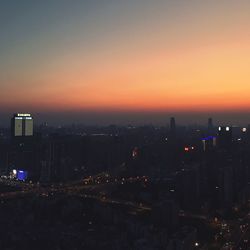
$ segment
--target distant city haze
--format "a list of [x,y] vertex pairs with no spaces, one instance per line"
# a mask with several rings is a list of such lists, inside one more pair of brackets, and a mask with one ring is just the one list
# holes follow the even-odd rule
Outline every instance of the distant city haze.
[[[170,122],[170,117],[175,116],[177,125],[202,125],[207,126],[209,117],[213,117],[213,122],[215,126],[223,125],[242,126],[247,126],[250,122],[250,113],[208,113],[204,112],[200,113],[180,112],[175,113],[165,112],[95,112],[68,112],[48,113],[36,112],[32,113],[35,125],[39,125],[46,122],[51,126],[66,126],[74,124],[101,126],[112,125],[134,125],[139,126],[144,125],[165,126],[169,126]],[[12,113],[0,113],[0,127],[10,127],[10,120],[12,116]]]
[[74,123],[93,124],[167,124],[170,116],[175,116],[177,124],[207,123],[207,117],[213,117],[215,123],[250,124],[250,76],[249,72],[250,58],[250,20],[249,15],[250,1],[240,0],[214,0],[204,1],[168,0],[164,1],[134,0],[81,1],[47,0],[40,1],[24,0],[3,0],[0,4],[0,25],[1,29],[0,44],[0,123],[6,127],[13,112],[28,112],[34,114],[35,123],[46,121],[52,124],[70,124]]

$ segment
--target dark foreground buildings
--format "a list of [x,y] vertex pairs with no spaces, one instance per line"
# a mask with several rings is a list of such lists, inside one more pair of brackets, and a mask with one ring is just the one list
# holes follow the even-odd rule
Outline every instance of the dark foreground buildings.
[[16,114],[12,119],[11,132],[3,128],[0,132],[0,161],[2,190],[0,208],[0,224],[9,229],[0,232],[3,236],[0,242],[1,249],[15,249],[16,245],[28,249],[153,249],[181,250],[215,246],[221,249],[224,244],[241,240],[240,228],[248,223],[247,211],[250,198],[250,134],[248,128],[225,126],[215,127],[210,118],[207,126],[177,126],[174,118],[170,118],[170,126],[159,127],[147,126],[117,126],[113,125],[104,127],[75,125],[55,128],[44,124],[40,126],[33,125],[33,117],[28,114]]

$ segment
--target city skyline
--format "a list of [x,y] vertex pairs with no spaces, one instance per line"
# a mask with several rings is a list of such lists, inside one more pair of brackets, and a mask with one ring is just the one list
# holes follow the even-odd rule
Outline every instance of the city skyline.
[[109,250],[203,250],[250,249],[250,36],[250,0],[136,0],[0,0],[0,236],[0,250],[17,249],[56,250],[70,249]]
[[[183,114],[188,118],[184,122],[191,123],[193,119],[203,113],[207,116],[216,116],[226,122],[229,113],[236,114],[231,116],[237,122],[240,117],[244,121],[250,107],[250,90],[248,68],[250,64],[250,35],[248,29],[250,22],[248,15],[250,3],[246,1],[193,1],[188,3],[184,1],[110,1],[77,1],[73,4],[66,1],[37,1],[1,1],[1,34],[0,84],[1,88],[0,99],[0,114],[19,111],[43,113],[45,118],[53,122],[52,116],[62,120],[64,115],[69,118],[71,111],[75,119],[84,122],[85,118],[89,118],[91,123],[120,123],[124,121],[139,123],[148,122],[159,114]],[[104,122],[100,121],[99,116],[105,117]],[[156,119],[164,123],[162,118]],[[137,119],[138,114],[143,118]]]
[[[212,118],[214,127],[223,126],[244,127],[248,127],[250,123],[250,113],[245,114],[241,113],[215,113],[211,115],[210,113],[171,113],[159,112],[145,113],[141,112],[125,113],[112,112],[106,113],[100,113],[91,111],[93,112],[86,112],[80,113],[76,112],[66,113],[68,112],[58,113],[43,113],[35,112],[31,114],[35,119],[34,125],[38,126],[45,123],[51,126],[71,126],[72,124],[76,125],[97,126],[110,126],[108,125],[127,126],[131,125],[138,126],[169,126],[169,121],[171,117],[174,117],[178,126],[208,126],[208,118]],[[0,127],[10,127],[10,120],[14,113],[1,113]]]

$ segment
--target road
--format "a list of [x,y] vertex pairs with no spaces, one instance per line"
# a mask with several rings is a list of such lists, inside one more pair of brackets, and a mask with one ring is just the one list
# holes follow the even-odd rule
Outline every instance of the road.
[[[101,185],[108,185],[106,184],[97,183],[87,184],[83,184],[86,183],[82,181],[77,183],[75,181],[72,186],[70,184],[62,185],[50,185],[45,187],[39,184],[35,184],[16,181],[8,179],[4,179],[0,178],[0,183],[13,187],[17,187],[22,190],[14,191],[10,192],[0,193],[0,198],[11,199],[27,195],[34,194],[42,196],[49,196],[53,195],[57,193],[63,193],[69,196],[78,196],[82,198],[89,198],[97,200],[104,203],[114,204],[121,205],[135,209],[138,211],[150,211],[151,209],[150,207],[142,203],[133,202],[124,200],[118,199],[109,198],[105,196],[97,194],[89,194],[88,191],[94,192],[96,187],[100,188]],[[110,181],[108,184],[112,184]]]

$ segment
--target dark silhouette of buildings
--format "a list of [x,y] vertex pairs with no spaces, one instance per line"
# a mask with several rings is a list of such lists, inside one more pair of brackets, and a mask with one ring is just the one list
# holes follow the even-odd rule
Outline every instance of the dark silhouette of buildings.
[[170,125],[169,138],[171,142],[175,142],[176,136],[177,136],[176,125],[175,119],[176,118],[172,117],[170,119]]
[[[11,132],[0,129],[0,155],[1,181],[10,185],[17,185],[17,192],[11,194],[11,203],[1,203],[2,225],[12,225],[9,229],[1,232],[6,239],[5,244],[14,243],[33,240],[34,245],[45,243],[42,237],[39,242],[40,233],[56,248],[62,239],[67,235],[68,240],[65,244],[70,248],[81,249],[86,243],[86,249],[111,249],[112,243],[117,242],[117,249],[145,249],[141,246],[147,246],[151,249],[162,249],[166,246],[170,249],[190,249],[203,244],[199,240],[206,238],[206,228],[215,218],[223,226],[235,209],[245,216],[244,208],[250,199],[250,143],[249,128],[233,127],[228,126],[215,128],[210,117],[207,125],[180,126],[176,129],[175,117],[170,118],[170,127],[138,126],[111,126],[101,127],[76,125],[63,127],[36,126],[34,136],[26,136],[26,115],[12,117],[11,136],[5,136]],[[9,174],[19,171],[28,171],[28,178],[24,183]],[[34,225],[39,225],[41,231],[33,231]],[[25,236],[21,232],[26,232],[30,228],[30,234]],[[47,229],[52,228],[57,237]],[[24,217],[18,217],[21,211]],[[214,228],[209,229],[215,233]],[[172,140],[177,135],[178,139]]]
[[232,143],[232,138],[233,140],[232,133],[232,127],[228,126],[221,126],[219,127],[218,128],[218,145],[220,148],[224,148],[227,149],[231,147]]
[[213,131],[214,127],[212,118],[209,118],[208,121],[208,132],[209,134],[213,133]]
[[176,124],[175,119],[176,118],[172,117],[170,119],[170,130],[171,134],[175,134],[176,132]]

